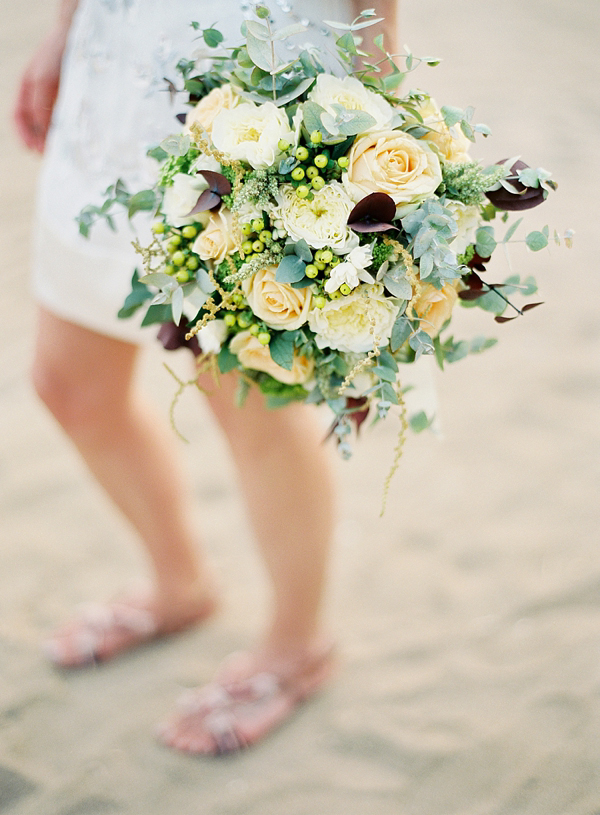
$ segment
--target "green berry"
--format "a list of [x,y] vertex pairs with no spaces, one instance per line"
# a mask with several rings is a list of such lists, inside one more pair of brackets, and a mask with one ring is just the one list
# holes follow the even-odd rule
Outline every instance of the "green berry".
[[242,313],[237,316],[237,322],[240,328],[245,329],[250,326],[252,322],[252,318],[250,314],[246,313]]
[[184,269],[177,271],[175,276],[176,280],[181,284],[187,283],[191,279],[188,271]]
[[339,256],[335,255],[331,259],[330,263],[332,267],[336,266],[341,262],[341,258]]
[[244,223],[241,227],[241,231],[244,236],[247,237],[251,235],[253,231],[252,226],[250,223]]
[[254,232],[259,233],[265,228],[264,220],[261,218],[257,218],[252,221],[251,225]]
[[324,308],[327,302],[325,297],[321,295],[320,295],[316,297],[315,297],[313,302],[316,307],[320,309]]
[[183,237],[190,240],[196,237],[197,233],[197,228],[192,225],[187,225],[183,227],[182,232]]
[[319,271],[323,271],[325,269],[326,265],[326,264],[321,261],[315,260],[315,264],[314,264]]
[[267,345],[270,343],[271,337],[269,333],[267,332],[259,332],[257,336],[258,341],[263,345]]
[[336,300],[340,298],[341,297],[341,293],[339,289],[330,293],[330,295],[329,295],[331,300]]
[[165,273],[169,275],[171,275],[175,274],[176,270],[175,266],[172,264],[166,264],[164,268]]
[[156,234],[163,234],[165,231],[165,224],[161,221],[157,221],[153,224],[152,229],[152,231]]
[[319,171],[316,167],[311,165],[307,168],[306,172],[306,176],[311,180],[319,175]]
[[300,161],[305,161],[308,157],[309,156],[309,152],[306,147],[302,146],[301,146],[296,149],[296,154],[295,152],[296,158]]
[[181,236],[177,234],[174,234],[169,240],[169,245],[176,247],[180,245],[182,241]]
[[322,176],[318,176],[314,178],[313,178],[311,182],[312,187],[317,191],[321,190],[325,185],[325,181]]
[[342,295],[348,295],[350,294],[352,290],[348,284],[344,283],[340,286],[339,291],[340,291]]
[[312,278],[316,278],[318,275],[319,270],[317,268],[314,264],[310,264],[306,266],[305,271],[306,276],[312,279]]
[[299,185],[296,190],[296,194],[299,198],[303,199],[308,197],[310,191],[308,187],[305,185]]
[[316,167],[321,169],[326,167],[328,161],[328,157],[322,153],[317,155],[314,159],[314,163]]
[[252,252],[252,248],[253,244],[251,240],[247,240],[243,242],[241,248],[245,255],[249,254]]
[[258,335],[260,328],[258,324],[256,323],[252,323],[254,324],[250,325],[249,330],[250,334],[254,336]]
[[241,305],[244,301],[244,298],[241,292],[237,291],[232,294],[232,298],[233,302],[237,305]]
[[260,240],[255,240],[252,244],[252,251],[258,254],[264,251],[265,247],[265,244]]
[[313,144],[317,144],[321,143],[323,137],[321,131],[317,130],[315,130],[311,132],[310,137],[311,141]]
[[322,250],[320,259],[323,263],[327,264],[331,263],[331,262],[333,258],[333,253],[328,249],[324,250]]
[[271,243],[273,236],[272,237],[272,232],[268,230],[262,230],[259,235],[259,240],[263,242],[263,244],[269,245]]
[[198,268],[199,264],[198,259],[197,257],[192,255],[193,256],[188,257],[185,264],[187,268],[193,271],[194,271]]
[[265,19],[269,17],[270,13],[268,7],[264,6],[260,5],[262,6],[257,6],[255,10],[256,15],[261,19]]
[[285,152],[289,149],[291,145],[286,141],[284,139],[280,139],[278,143],[278,148],[281,152]]
[[349,160],[347,156],[342,156],[336,160],[339,167],[343,169],[347,168],[349,164]]
[[305,172],[303,168],[301,167],[295,167],[291,174],[293,180],[297,181],[301,181],[305,176]]
[[231,327],[235,325],[237,321],[236,316],[235,314],[229,312],[223,318],[226,326]]
[[176,266],[183,266],[186,261],[186,255],[181,251],[175,251],[172,257],[172,263]]

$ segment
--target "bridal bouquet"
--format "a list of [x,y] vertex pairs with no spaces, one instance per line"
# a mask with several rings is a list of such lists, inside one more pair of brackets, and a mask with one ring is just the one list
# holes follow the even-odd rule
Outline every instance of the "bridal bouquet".
[[[468,154],[476,134],[489,135],[487,126],[473,123],[473,108],[439,107],[425,91],[397,92],[404,76],[420,63],[437,64],[435,59],[387,53],[381,35],[373,40],[379,55],[374,57],[361,49],[361,30],[379,21],[372,10],[363,11],[350,25],[330,22],[337,68],[326,69],[319,50],[307,44],[290,62],[279,57],[281,43],[305,30],[299,22],[275,31],[267,7],[258,6],[257,19],[243,22],[244,44],[226,51],[220,31],[193,24],[213,54],[206,70],[199,73],[196,61],[181,61],[178,66],[191,108],[179,118],[184,131],[169,136],[149,154],[160,161],[157,187],[132,194],[119,182],[110,188],[104,208],[87,207],[80,215],[80,228],[85,234],[95,216],[107,216],[114,200],[127,205],[130,215],[143,208],[157,213],[152,244],[137,247],[145,267],[120,313],[125,318],[144,305],[144,323],[164,323],[160,333],[166,347],[191,346],[201,367],[223,373],[238,369],[242,391],[254,383],[274,408],[294,400],[328,404],[335,416],[333,430],[343,455],[348,455],[352,422],[358,427],[369,413],[376,421],[396,407],[404,429],[408,423],[403,405],[402,370],[425,354],[434,354],[440,366],[489,347],[495,340],[458,341],[445,333],[455,305],[478,306],[494,314],[498,323],[512,319],[540,303],[515,304],[512,297],[536,292],[535,280],[514,275],[500,283],[488,282],[485,269],[496,248],[512,240],[520,220],[507,227],[500,240],[494,227],[507,221],[508,213],[540,205],[555,185],[546,170],[531,168],[516,157],[484,167]],[[535,252],[548,245],[548,228],[528,233],[524,242]],[[415,430],[425,426],[427,418],[412,417]],[[395,63],[402,56],[404,71]]]

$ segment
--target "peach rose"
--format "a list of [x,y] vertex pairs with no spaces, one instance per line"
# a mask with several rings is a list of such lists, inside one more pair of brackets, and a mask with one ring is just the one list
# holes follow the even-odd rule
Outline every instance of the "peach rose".
[[427,99],[418,109],[423,118],[423,124],[432,129],[421,138],[435,145],[444,159],[449,162],[462,163],[471,161],[468,153],[471,143],[458,127],[448,128],[441,113],[433,99]]
[[222,208],[217,212],[211,212],[210,217],[206,226],[196,239],[193,245],[192,250],[199,255],[202,260],[213,260],[217,263],[221,263],[225,258],[227,254],[231,253],[237,248],[233,237],[232,216],[229,210]]
[[312,295],[309,287],[296,289],[286,283],[280,283],[275,280],[276,267],[270,266],[257,272],[242,282],[242,288],[247,299],[249,306],[257,317],[262,320],[270,327],[282,330],[296,330],[307,321],[312,304]]
[[437,155],[428,145],[399,130],[390,130],[365,135],[356,140],[350,152],[348,169],[342,179],[349,195],[355,203],[373,192],[382,192],[389,195],[403,212],[408,212],[407,206],[416,205],[434,194],[442,179],[440,163]]
[[432,339],[436,337],[444,324],[450,317],[458,296],[456,288],[458,281],[445,284],[441,290],[428,283],[422,284],[421,294],[411,302],[413,310],[421,319],[420,328],[428,334]]
[[305,383],[312,375],[314,368],[314,360],[294,354],[292,370],[287,370],[273,361],[268,346],[263,345],[248,331],[242,331],[235,336],[229,346],[232,353],[236,354],[240,363],[247,368],[264,372],[281,382],[285,384],[292,385]]
[[189,133],[192,124],[197,123],[202,127],[210,134],[212,130],[213,121],[218,113],[222,110],[229,110],[235,107],[240,101],[240,97],[234,93],[231,84],[227,83],[210,91],[206,96],[202,98],[192,110],[187,113],[184,132]]

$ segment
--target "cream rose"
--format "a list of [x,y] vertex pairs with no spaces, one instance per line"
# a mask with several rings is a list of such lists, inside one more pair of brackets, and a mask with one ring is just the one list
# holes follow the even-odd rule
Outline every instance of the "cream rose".
[[432,130],[420,138],[433,144],[445,160],[457,163],[467,162],[471,160],[468,154],[471,142],[464,135],[460,129],[456,127],[448,128],[441,113],[433,99],[429,98],[419,107],[419,111],[423,118],[423,124]]
[[433,194],[442,181],[440,162],[434,151],[425,143],[419,141],[403,131],[394,130],[369,134],[361,137],[354,143],[349,155],[349,166],[342,179],[349,196],[356,202],[374,192],[383,192],[392,197],[401,215],[407,214],[411,205],[417,205]]
[[264,372],[270,375],[275,379],[285,384],[292,385],[306,383],[312,375],[314,368],[313,360],[294,354],[292,370],[288,370],[275,363],[271,356],[268,346],[264,346],[248,331],[242,331],[235,336],[229,346],[232,353],[236,354],[240,363],[247,368]]
[[468,245],[475,242],[475,234],[481,222],[481,214],[478,206],[468,206],[456,200],[449,200],[443,204],[451,213],[456,222],[458,229],[457,235],[451,242],[451,249],[458,255],[464,253]]
[[385,130],[391,125],[394,113],[392,106],[380,95],[368,89],[357,78],[346,76],[342,79],[322,72],[317,78],[316,82],[309,94],[308,99],[318,104],[334,117],[337,115],[333,105],[338,104],[349,110],[356,110],[368,113],[375,119],[375,123],[364,132],[371,132],[377,130]]
[[224,320],[220,319],[213,319],[198,331],[197,336],[202,352],[215,354],[219,353],[227,335],[228,330]]
[[222,207],[218,212],[211,212],[207,224],[204,229],[195,240],[192,249],[203,261],[212,260],[216,263],[221,263],[227,255],[235,250],[236,246],[233,236],[232,216],[230,211]]
[[347,225],[348,217],[353,208],[353,204],[340,182],[332,181],[320,190],[314,192],[312,200],[298,198],[294,186],[285,184],[280,187],[278,194],[279,209],[274,215],[283,221],[285,231],[296,241],[303,239],[314,249],[330,247],[340,254],[347,252],[358,245],[357,237]]
[[265,168],[274,164],[281,154],[278,145],[280,139],[293,144],[294,134],[289,125],[287,116],[284,109],[276,107],[273,103],[269,102],[259,105],[249,102],[244,102],[229,110],[222,110],[215,116],[212,127],[212,140],[215,147],[230,158],[246,162],[256,169]]
[[456,282],[445,284],[441,290],[428,283],[422,284],[421,294],[411,302],[412,309],[421,320],[420,327],[425,332],[433,339],[438,335],[444,323],[450,318],[452,310],[457,300]]
[[204,212],[190,217],[189,212],[193,209],[202,191],[208,188],[208,184],[202,176],[193,177],[183,173],[177,173],[173,178],[173,184],[166,188],[161,208],[167,220],[172,226],[179,227],[199,221],[203,221],[205,217]]
[[242,288],[250,306],[255,315],[270,327],[282,330],[296,330],[307,321],[312,304],[312,296],[310,287],[296,289],[286,283],[280,283],[275,280],[276,267],[268,267],[258,271],[253,275],[242,282]]
[[319,348],[328,347],[335,350],[358,353],[372,351],[376,337],[380,345],[385,346],[389,340],[394,322],[399,309],[392,299],[385,297],[383,284],[361,285],[350,294],[328,302],[322,309],[314,308],[309,315],[309,327],[316,335],[315,340]]
[[212,130],[213,123],[216,116],[223,110],[229,110],[235,107],[240,101],[240,97],[234,92],[230,83],[225,84],[210,91],[206,96],[202,98],[192,110],[187,113],[184,132],[189,133],[192,124],[197,123],[210,134]]

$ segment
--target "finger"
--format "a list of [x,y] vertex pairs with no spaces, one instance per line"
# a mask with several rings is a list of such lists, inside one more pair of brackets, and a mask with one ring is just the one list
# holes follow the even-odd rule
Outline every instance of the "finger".
[[35,133],[37,140],[38,150],[43,151],[49,129],[57,93],[57,84],[49,81],[42,81],[35,86],[33,97],[34,125]]
[[32,118],[32,109],[31,105],[32,95],[32,83],[25,77],[20,86],[13,116],[17,129],[19,135],[27,147],[31,149],[37,149],[37,141],[34,130],[35,130]]

